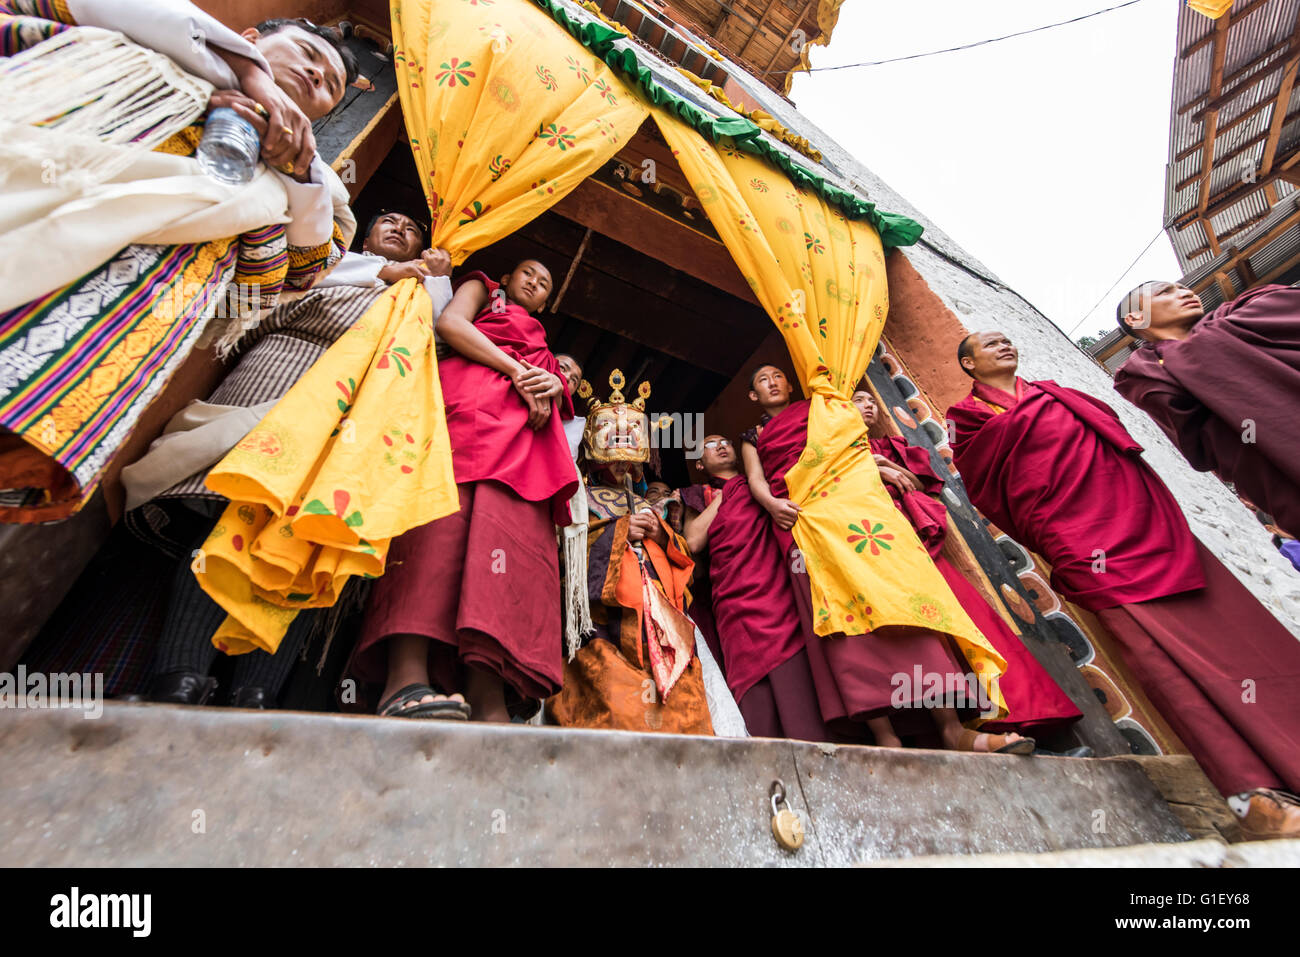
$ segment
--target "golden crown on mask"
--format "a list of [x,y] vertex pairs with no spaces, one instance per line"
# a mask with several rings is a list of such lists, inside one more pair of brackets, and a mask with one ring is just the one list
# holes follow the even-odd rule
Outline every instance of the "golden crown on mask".
[[620,462],[643,464],[650,459],[649,435],[652,428],[664,428],[670,417],[662,416],[652,424],[645,411],[645,404],[652,390],[649,381],[642,381],[637,389],[637,398],[628,403],[623,393],[626,380],[622,371],[616,368],[609,376],[611,391],[607,401],[601,402],[595,397],[591,384],[585,379],[579,384],[578,397],[587,401],[588,415],[584,433],[584,443],[588,460],[599,465]]

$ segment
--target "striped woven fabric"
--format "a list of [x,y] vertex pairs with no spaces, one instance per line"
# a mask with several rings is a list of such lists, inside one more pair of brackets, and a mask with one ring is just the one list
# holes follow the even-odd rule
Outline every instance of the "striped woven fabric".
[[75,23],[62,0],[0,0],[0,56],[10,56],[66,29]]
[[[387,287],[332,286],[309,292],[294,300],[282,303],[258,324],[243,344],[239,362],[206,401],[217,405],[248,407],[282,398],[325,352],[364,314]],[[225,500],[203,484],[207,473],[200,473],[169,489],[159,498],[185,498],[192,497]]]
[[[163,389],[196,344],[212,316],[244,321],[251,303],[264,310],[274,306],[283,287],[305,289],[347,251],[338,223],[331,242],[317,247],[289,249],[284,225],[271,225],[236,237],[178,246],[131,245],[82,279],[0,315],[0,521],[33,523],[60,520],[76,512],[97,487],[114,456],[130,436],[144,410]],[[0,42],[21,48],[56,33],[60,25],[39,17],[72,21],[59,0],[0,0]],[[204,127],[201,122],[182,130],[157,149],[186,157],[195,153]],[[15,27],[15,15],[27,18]]]

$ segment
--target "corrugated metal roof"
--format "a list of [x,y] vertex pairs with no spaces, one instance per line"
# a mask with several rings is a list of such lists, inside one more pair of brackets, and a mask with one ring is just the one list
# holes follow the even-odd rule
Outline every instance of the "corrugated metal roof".
[[[1175,65],[1171,103],[1170,161],[1167,166],[1165,224],[1187,283],[1205,279],[1226,263],[1231,248],[1245,249],[1283,218],[1272,216],[1265,189],[1249,192],[1227,207],[1214,210],[1208,221],[1224,253],[1214,256],[1203,221],[1199,217],[1179,230],[1174,223],[1193,215],[1200,205],[1205,119],[1200,113],[1208,104],[1215,44],[1212,40],[1184,58],[1181,52],[1214,34],[1217,23],[1185,7],[1179,11],[1177,34],[1179,57]],[[1262,163],[1275,108],[1274,102],[1281,88],[1286,60],[1300,51],[1300,0],[1269,0],[1240,15],[1251,4],[1238,0],[1227,30],[1220,95],[1231,97],[1220,104],[1207,201],[1209,207],[1252,180]],[[1285,264],[1285,253],[1300,252],[1300,230],[1297,226],[1297,245],[1278,241],[1250,256],[1256,277]],[[1300,148],[1300,121],[1299,117],[1283,125],[1274,160],[1275,166]],[[1277,179],[1272,183],[1280,205],[1289,214],[1295,186]],[[1287,105],[1287,115],[1300,111],[1300,86],[1297,82]],[[1245,283],[1234,271],[1232,282],[1239,287]]]

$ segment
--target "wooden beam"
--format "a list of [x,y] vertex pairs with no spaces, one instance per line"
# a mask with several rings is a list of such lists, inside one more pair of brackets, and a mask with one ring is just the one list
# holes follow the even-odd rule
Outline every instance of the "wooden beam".
[[[1265,175],[1271,172],[1283,127],[1290,119],[1288,112],[1292,92],[1300,66],[1300,58],[1295,58],[1288,63],[1282,79],[1275,103],[1259,173]],[[1296,25],[1293,29],[1293,36],[1300,28],[1300,17],[1298,17]]]
[[1226,271],[1219,271],[1214,274],[1214,280],[1226,302],[1234,298],[1236,294],[1232,283]]
[[[1198,209],[1203,213],[1209,202],[1209,181],[1213,166],[1218,118],[1218,108],[1210,109],[1204,121],[1203,137],[1202,168],[1198,204]],[[1212,103],[1222,88],[1223,70],[1226,54],[1227,31],[1230,25],[1230,18],[1224,16],[1216,23],[1209,93]]]
[[[1268,141],[1272,134],[1269,129],[1243,142],[1231,152],[1215,158],[1214,163],[1221,168],[1235,158],[1251,150],[1260,143]],[[1175,191],[1180,191],[1197,182],[1202,174],[1194,174],[1187,177],[1175,185]],[[1278,132],[1286,124],[1300,118],[1300,109],[1285,116],[1281,124],[1278,124]],[[1268,168],[1261,168],[1256,171],[1256,175],[1264,175],[1271,170],[1271,158]],[[1224,133],[1221,129],[1216,131],[1216,137]],[[1295,65],[1300,68],[1300,59]],[[1288,89],[1287,96],[1291,95]],[[1202,147],[1198,144],[1197,149]]]
[[[1218,128],[1218,135],[1223,135],[1242,123],[1247,121],[1260,112],[1271,107],[1274,102],[1270,100],[1264,100],[1257,104]],[[1180,162],[1202,149],[1199,141],[1184,149],[1174,155],[1174,162]]]
[[[1280,42],[1259,56],[1252,59],[1244,66],[1223,77],[1223,85],[1228,88],[1219,98],[1219,102],[1209,102],[1197,109],[1197,105],[1206,100],[1211,94],[1202,94],[1178,109],[1178,114],[1182,115],[1195,110],[1192,119],[1197,121],[1208,109],[1220,107],[1286,65],[1289,58],[1300,52],[1300,46],[1292,38]],[[1276,54],[1281,54],[1264,68],[1259,65]],[[1237,80],[1244,77],[1244,82],[1237,84]]]
[[1214,216],[1277,180],[1284,179],[1289,182],[1293,182],[1288,173],[1295,164],[1300,161],[1300,151],[1291,155],[1280,165],[1265,177],[1260,177],[1253,183],[1242,184],[1236,188],[1221,194],[1204,210],[1193,210],[1180,217],[1174,222],[1173,227],[1181,231],[1199,220]]
[[1263,276],[1256,279],[1255,285],[1261,285],[1270,283],[1300,265],[1300,252],[1298,252]]
[[1258,283],[1258,279],[1248,259],[1243,259],[1238,263],[1237,270],[1243,281],[1245,288],[1250,288],[1254,286]]
[[[1252,12],[1265,4],[1268,0],[1254,0],[1231,15],[1229,28],[1242,20]],[[1204,37],[1200,38],[1187,46],[1179,55],[1179,59],[1185,59],[1202,49],[1213,40],[1214,33],[1209,33]]]
[[739,55],[743,59],[749,47],[760,33],[762,27],[768,15],[776,4],[777,0],[768,0],[767,4],[764,8],[754,29],[750,36],[742,46]]
[[355,201],[366,184],[401,136],[404,128],[398,95],[394,93],[336,159],[332,165],[333,170],[340,175],[348,189],[350,200]]
[[753,304],[758,304],[753,292],[723,245],[634,200],[630,196],[589,178],[554,206],[554,211],[565,218],[610,237],[672,267]]
[[[1296,211],[1270,229],[1264,234],[1254,239],[1244,248],[1235,250],[1229,260],[1219,268],[1225,273],[1235,268],[1242,261],[1249,258],[1290,229],[1300,224],[1300,211]],[[1213,281],[1213,277],[1207,277],[1196,283],[1195,290],[1199,292],[1204,290]]]
[[1204,229],[1209,247],[1213,255],[1217,256],[1221,253],[1220,240],[1215,231],[1211,222],[1207,220],[1203,224]]
[[550,313],[556,313],[563,298],[588,246],[593,230],[588,227],[576,252],[573,257],[565,277],[559,290],[554,297],[550,305]]
[[792,28],[777,45],[772,57],[762,71],[765,75],[772,67],[780,55],[781,51],[786,48],[789,40],[805,19],[807,15],[817,4],[819,0],[809,0],[796,17]]

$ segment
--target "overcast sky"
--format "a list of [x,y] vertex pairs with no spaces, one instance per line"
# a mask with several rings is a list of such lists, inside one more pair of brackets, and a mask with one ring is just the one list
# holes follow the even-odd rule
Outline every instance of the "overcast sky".
[[[796,75],[791,96],[798,108],[1073,338],[1113,327],[1114,303],[1125,290],[1143,280],[1180,276],[1169,240],[1163,235],[1094,311],[1093,305],[1161,228],[1178,0],[1144,0],[1138,4],[1071,25],[975,48],[896,64]],[[882,59],[962,44],[1062,20],[1114,5],[1121,0],[909,0],[905,3],[851,0],[843,5],[830,48],[813,48],[813,67]]]

